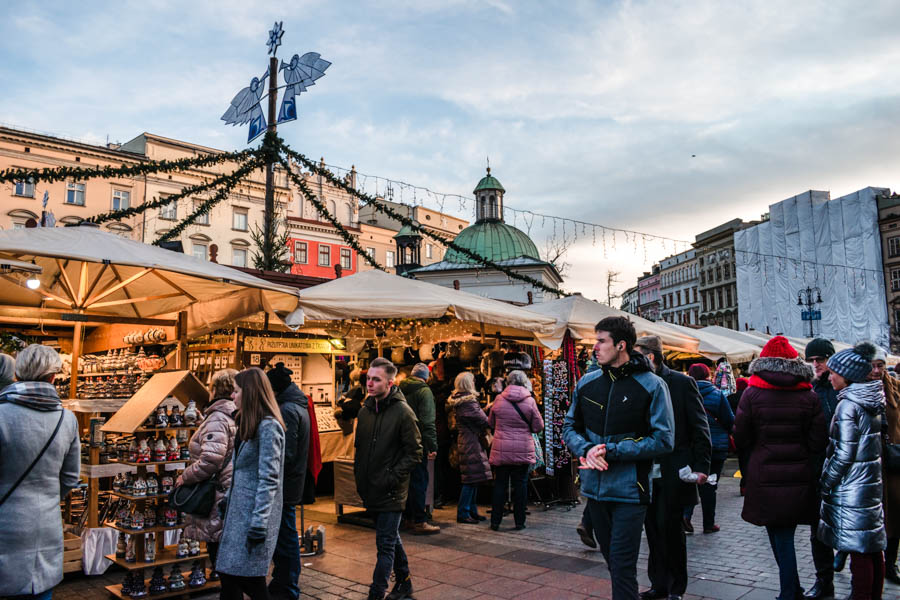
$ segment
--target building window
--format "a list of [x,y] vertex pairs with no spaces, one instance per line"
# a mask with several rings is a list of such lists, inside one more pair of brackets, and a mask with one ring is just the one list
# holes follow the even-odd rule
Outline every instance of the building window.
[[112,193],[112,210],[120,210],[130,208],[130,191],[114,189]]
[[348,270],[353,268],[352,267],[351,250],[347,248],[341,248],[340,253],[340,262],[342,269]]
[[294,262],[300,264],[307,264],[308,260],[308,246],[306,242],[296,241],[294,248]]
[[680,291],[676,291],[675,297],[676,299],[676,306],[681,306],[682,302],[681,293]]
[[705,272],[702,271],[700,274],[700,283],[701,285],[705,285],[706,283],[706,279]]
[[323,244],[319,244],[318,255],[318,266],[331,266],[330,246]]
[[[895,257],[900,256],[900,236],[895,236],[888,239],[888,253],[891,258]],[[18,183],[17,188],[18,190]],[[33,197],[33,190],[32,195]]]
[[[209,225],[209,212],[200,215],[195,219],[194,224],[203,225]],[[195,201],[193,206],[195,211],[199,208],[202,203],[201,201]]]
[[721,268],[720,266],[717,266],[715,270],[715,274],[716,280],[717,282],[721,281],[722,277],[722,273]]
[[426,258],[431,259],[433,256],[433,245],[431,244],[426,244]]
[[724,275],[725,279],[731,278],[730,277],[730,264],[726,263],[724,266]]
[[900,269],[892,269],[890,273],[891,279],[891,291],[900,291]]
[[668,308],[666,304],[666,298],[664,294],[663,299],[663,309],[667,309]]
[[34,194],[35,188],[33,180],[30,179],[25,181],[15,181],[14,194],[18,196],[34,198]]
[[248,211],[245,209],[234,209],[233,214],[233,222],[232,229],[240,231],[248,231]]
[[716,291],[717,308],[721,310],[724,306],[723,301],[723,292],[722,288],[718,288]]
[[177,204],[174,200],[166,204],[161,206],[159,216],[160,219],[171,220],[177,220]]
[[372,260],[376,260],[376,249],[373,247],[367,247],[365,250],[368,255]]
[[385,266],[387,268],[391,268],[395,266],[395,251],[386,251]]
[[194,242],[192,246],[192,255],[196,258],[207,260],[207,256],[208,248],[207,244]]
[[66,195],[66,204],[85,206],[85,183],[68,182],[67,184]]
[[238,267],[247,267],[247,250],[243,248],[232,247],[232,265]]
[[726,290],[726,299],[727,303],[726,306],[731,308],[732,304],[732,291],[730,287],[729,286]]

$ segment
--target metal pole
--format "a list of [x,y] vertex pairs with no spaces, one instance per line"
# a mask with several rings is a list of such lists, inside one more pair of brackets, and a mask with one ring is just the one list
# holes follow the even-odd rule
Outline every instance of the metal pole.
[[[264,258],[267,265],[271,268],[274,248],[273,230],[274,226],[274,162],[270,160],[266,165],[265,198],[264,229]],[[276,56],[270,57],[269,74],[268,111],[268,123],[267,130],[272,133],[276,133],[276,115],[278,72],[278,60]]]

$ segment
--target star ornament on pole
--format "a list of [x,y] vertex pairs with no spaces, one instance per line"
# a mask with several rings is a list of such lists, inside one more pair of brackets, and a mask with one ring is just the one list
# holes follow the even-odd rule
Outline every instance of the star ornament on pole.
[[297,119],[296,97],[313,85],[316,80],[322,77],[331,63],[321,58],[319,53],[309,52],[303,55],[294,54],[289,64],[281,60],[280,68],[274,56],[279,46],[283,35],[282,22],[276,22],[270,31],[267,45],[271,54],[270,67],[261,77],[254,77],[248,86],[241,90],[231,101],[231,105],[221,118],[226,124],[237,125],[249,124],[248,144],[264,133],[267,128],[267,120],[260,103],[265,97],[266,86],[265,81],[269,77],[268,88],[270,95],[277,95],[279,71],[284,71],[285,85],[280,109],[277,116],[270,109],[268,122],[283,123]]

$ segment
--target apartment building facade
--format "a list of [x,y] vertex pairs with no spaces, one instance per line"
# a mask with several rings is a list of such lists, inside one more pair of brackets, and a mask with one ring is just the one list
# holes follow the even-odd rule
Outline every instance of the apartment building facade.
[[686,251],[666,258],[660,261],[660,313],[661,319],[667,322],[682,325],[699,325],[700,311],[698,263],[695,249],[692,248]]

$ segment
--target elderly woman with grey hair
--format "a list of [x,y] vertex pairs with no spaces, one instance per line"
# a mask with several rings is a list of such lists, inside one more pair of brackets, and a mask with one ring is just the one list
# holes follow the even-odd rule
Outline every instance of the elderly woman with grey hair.
[[78,484],[80,468],[80,444],[77,420],[71,412],[64,409],[52,381],[63,365],[55,349],[36,344],[21,350],[15,362],[15,376],[18,381],[7,386],[0,394],[0,596],[51,599],[52,588],[63,579],[63,535],[59,500]]
[[7,354],[0,354],[0,392],[14,381],[14,377],[15,359]]
[[508,374],[506,380],[507,386],[494,402],[490,410],[489,421],[494,430],[494,436],[489,463],[495,468],[495,478],[490,529],[497,531],[502,519],[508,484],[512,479],[515,530],[525,529],[528,472],[530,465],[537,462],[532,434],[543,431],[544,423],[536,403],[529,390],[529,380],[523,371],[515,370]]

